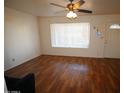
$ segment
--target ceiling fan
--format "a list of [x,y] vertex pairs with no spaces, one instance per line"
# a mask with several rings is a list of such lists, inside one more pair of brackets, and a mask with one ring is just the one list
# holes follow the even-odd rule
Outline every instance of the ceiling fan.
[[66,15],[68,18],[76,18],[77,17],[77,13],[76,15],[75,10],[79,12],[88,13],[92,13],[92,11],[83,9],[80,9],[80,7],[86,2],[83,0],[81,0],[75,3],[72,2],[75,0],[69,0],[70,2],[70,3],[66,5],[68,6],[64,6],[57,4],[53,3],[49,3],[52,5],[64,8],[70,12]]

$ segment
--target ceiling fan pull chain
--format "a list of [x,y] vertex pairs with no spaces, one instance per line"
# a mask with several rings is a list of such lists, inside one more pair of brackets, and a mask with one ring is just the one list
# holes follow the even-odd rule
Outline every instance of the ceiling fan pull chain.
[[72,0],[68,0],[72,3],[74,1]]

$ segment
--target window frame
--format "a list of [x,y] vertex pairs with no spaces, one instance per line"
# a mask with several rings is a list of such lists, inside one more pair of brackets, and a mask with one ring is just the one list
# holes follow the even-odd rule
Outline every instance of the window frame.
[[[91,33],[91,26],[90,22],[77,22],[80,23],[86,24],[84,23],[88,24],[89,28],[88,26],[89,32],[88,30],[89,35],[88,39],[89,37],[88,41],[89,40],[88,44],[89,43],[87,47],[75,47],[67,46],[69,47],[65,46],[67,47],[63,46],[54,46],[52,43],[52,36],[51,25],[56,24],[72,24],[70,23],[51,23],[50,26],[50,31],[51,41],[50,39],[51,43],[51,47],[54,48],[72,48],[76,49],[74,48],[80,49],[84,48],[82,49],[88,49],[90,46]],[[75,23],[71,23],[74,24],[75,24]],[[76,24],[77,24],[78,23],[76,23]]]

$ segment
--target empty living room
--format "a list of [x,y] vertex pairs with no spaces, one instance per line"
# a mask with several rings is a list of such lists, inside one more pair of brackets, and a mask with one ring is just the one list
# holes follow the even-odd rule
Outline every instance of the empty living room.
[[4,93],[120,93],[120,0],[4,0]]

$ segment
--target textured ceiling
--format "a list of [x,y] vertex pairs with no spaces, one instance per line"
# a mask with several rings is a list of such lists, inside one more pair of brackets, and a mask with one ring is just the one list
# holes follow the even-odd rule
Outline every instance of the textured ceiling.
[[[50,5],[50,3],[54,3],[59,4],[65,6],[69,3],[69,0],[4,0],[5,2],[5,6],[11,8],[24,12],[25,12],[38,16],[63,16],[69,11],[65,11],[65,9],[58,7]],[[84,9],[88,9],[93,11],[93,14],[119,14],[120,12],[120,0],[84,0],[85,2],[85,4],[84,4],[79,8]],[[84,13],[78,13],[78,15],[84,15]],[[74,0],[74,2],[80,1],[78,0]]]

